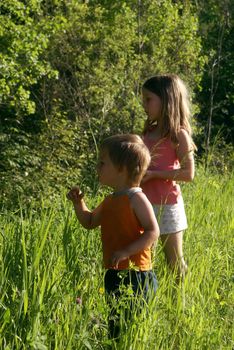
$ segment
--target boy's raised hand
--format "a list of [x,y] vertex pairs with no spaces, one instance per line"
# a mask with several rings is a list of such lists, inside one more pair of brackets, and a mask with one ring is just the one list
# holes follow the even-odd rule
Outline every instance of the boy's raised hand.
[[84,195],[78,186],[75,186],[70,189],[70,190],[67,194],[67,198],[73,202],[73,203],[80,202]]

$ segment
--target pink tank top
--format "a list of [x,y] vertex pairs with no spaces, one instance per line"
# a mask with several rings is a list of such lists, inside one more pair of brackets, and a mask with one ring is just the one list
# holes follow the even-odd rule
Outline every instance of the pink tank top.
[[[151,154],[152,160],[148,170],[172,170],[180,168],[180,164],[177,156],[176,151],[170,139],[168,138],[164,138],[156,142],[146,134],[143,139]],[[152,179],[141,185],[143,191],[146,195],[151,203],[156,205],[165,204],[174,204],[178,202],[178,199],[181,194],[180,187],[175,181],[171,180],[156,179]]]

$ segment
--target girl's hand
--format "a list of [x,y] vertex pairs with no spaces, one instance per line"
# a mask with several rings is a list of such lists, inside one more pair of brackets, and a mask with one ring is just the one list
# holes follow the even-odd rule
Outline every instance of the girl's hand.
[[80,202],[82,199],[84,195],[80,189],[79,187],[75,186],[73,187],[72,187],[70,191],[67,194],[67,198],[73,202],[74,203]]
[[129,256],[127,252],[128,251],[122,250],[121,251],[117,251],[114,253],[113,254],[110,260],[110,263],[113,269],[118,269],[118,266],[120,262],[128,258]]

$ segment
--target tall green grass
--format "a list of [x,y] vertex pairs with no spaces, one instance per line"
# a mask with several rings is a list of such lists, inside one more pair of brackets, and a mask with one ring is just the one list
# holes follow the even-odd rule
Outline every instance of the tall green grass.
[[[42,201],[40,210],[19,208],[18,213],[6,212],[2,213],[0,230],[0,349],[8,350],[29,349],[47,350],[84,349],[104,349],[108,348],[140,350],[171,349],[234,349],[233,336],[233,281],[233,233],[234,229],[233,200],[234,177],[230,175],[221,176],[208,174],[198,169],[194,183],[183,185],[184,198],[189,222],[189,227],[184,236],[184,254],[189,266],[189,271],[182,286],[177,286],[172,275],[167,269],[160,242],[154,255],[154,266],[159,282],[157,297],[148,308],[135,317],[124,332],[118,345],[110,343],[107,334],[107,316],[108,312],[103,291],[103,275],[100,237],[98,230],[87,231],[78,224],[71,205],[62,194],[59,200],[49,205]],[[92,199],[89,205],[95,205],[101,198]]]

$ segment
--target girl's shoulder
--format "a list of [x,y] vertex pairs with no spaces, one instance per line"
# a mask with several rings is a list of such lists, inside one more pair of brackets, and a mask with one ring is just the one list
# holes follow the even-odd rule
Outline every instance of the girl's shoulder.
[[189,137],[189,133],[185,128],[181,127],[178,134],[184,135],[188,135]]
[[178,145],[185,144],[190,146],[193,147],[193,143],[192,138],[186,129],[182,128],[181,128],[177,136],[178,138]]
[[184,155],[189,153],[191,156],[196,149],[195,143],[194,145],[192,138],[188,132],[184,129],[181,129],[177,136],[178,140],[178,143],[176,147],[176,152],[180,160],[181,159],[185,156]]

